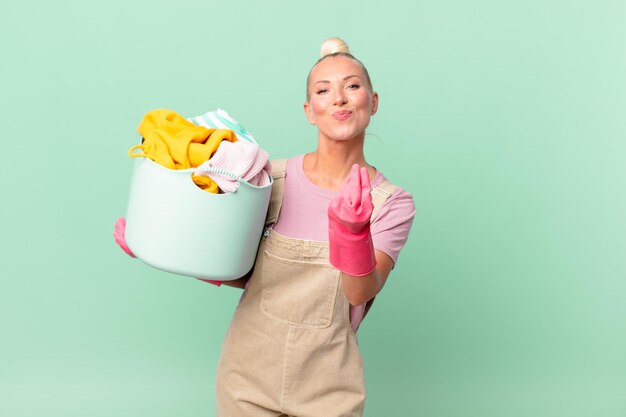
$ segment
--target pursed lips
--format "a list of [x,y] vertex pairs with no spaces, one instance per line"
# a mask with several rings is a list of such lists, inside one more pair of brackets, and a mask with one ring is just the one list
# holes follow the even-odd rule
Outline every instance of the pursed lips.
[[352,111],[346,110],[340,110],[333,113],[332,112],[332,117],[340,121],[348,119],[352,115]]

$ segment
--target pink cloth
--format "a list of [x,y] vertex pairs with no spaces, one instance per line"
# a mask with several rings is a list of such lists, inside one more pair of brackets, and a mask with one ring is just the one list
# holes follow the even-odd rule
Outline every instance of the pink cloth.
[[[307,178],[302,167],[304,154],[288,159],[284,195],[279,218],[274,228],[278,233],[292,238],[321,241],[328,241],[328,206],[331,200],[341,193],[319,188]],[[386,202],[371,225],[371,231],[374,248],[387,254],[395,263],[401,250],[406,242],[413,220],[415,209],[412,196],[407,192],[399,188],[393,194]],[[353,329],[357,329],[362,319],[364,311],[364,306],[351,306],[350,316]],[[376,188],[385,178],[379,170],[371,183],[371,187]]]
[[228,142],[230,141],[222,141],[214,155],[207,161],[196,168],[194,175],[208,176],[213,180],[224,193],[233,192],[238,188],[238,181],[231,176],[205,171],[210,168],[218,168],[229,172],[256,186],[262,186],[270,184],[270,178],[271,166],[268,153],[256,144],[244,141]]

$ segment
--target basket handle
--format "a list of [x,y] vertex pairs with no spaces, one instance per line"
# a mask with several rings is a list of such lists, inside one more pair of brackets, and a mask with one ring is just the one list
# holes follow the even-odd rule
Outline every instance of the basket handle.
[[245,181],[239,176],[229,171],[220,168],[208,166],[209,167],[201,167],[203,168],[198,167],[195,172],[205,172],[216,173],[227,176],[239,181]]
[[[143,157],[148,158],[154,161],[154,157],[150,155],[145,153],[145,151],[143,147],[143,145],[135,145],[129,149],[128,154],[129,157]],[[137,149],[141,149],[142,153],[134,153],[135,149],[136,151]]]
[[[245,181],[239,176],[229,171],[220,168],[208,166],[208,167],[197,168],[195,172],[205,172],[216,173],[230,177],[238,181]],[[129,149],[128,154],[129,157],[143,157],[148,158],[154,161],[155,159],[152,155],[146,154],[143,145],[135,145]],[[142,153],[135,153],[136,149],[141,149]]]

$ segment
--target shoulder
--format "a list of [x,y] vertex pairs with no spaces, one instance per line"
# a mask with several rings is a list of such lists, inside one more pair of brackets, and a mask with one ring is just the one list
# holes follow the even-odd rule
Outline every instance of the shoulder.
[[394,228],[402,225],[405,226],[408,232],[415,216],[416,211],[414,201],[411,194],[401,189],[394,192],[384,203],[380,210],[372,222],[373,227],[385,230]]
[[271,167],[272,177],[276,178],[285,176],[287,171],[294,171],[297,164],[301,162],[304,155],[297,155],[293,157],[287,158],[280,158],[271,160]]
[[286,163],[290,164],[298,161],[302,161],[304,157],[304,154],[301,154],[286,158],[280,158],[272,159],[270,160],[272,164]]
[[383,177],[381,181],[378,177],[373,183],[374,188],[372,193],[374,198],[381,198],[375,194],[381,190],[386,193],[385,200],[382,206],[374,216],[371,225],[371,230],[375,248],[385,253],[393,260],[394,264],[397,260],[400,252],[404,246],[410,233],[415,215],[415,207],[413,198],[411,193],[400,187],[391,183]]
[[379,171],[372,184],[372,193],[376,196],[377,194],[385,200],[380,211],[379,216],[384,215],[391,211],[395,212],[398,214],[403,214],[402,217],[406,219],[408,217],[413,218],[415,211],[415,206],[412,194],[406,190],[390,181]]
[[298,158],[298,156],[290,158],[285,158],[273,159],[270,161],[271,167],[271,175],[275,180],[281,178],[285,177],[289,166],[293,166],[294,161]]

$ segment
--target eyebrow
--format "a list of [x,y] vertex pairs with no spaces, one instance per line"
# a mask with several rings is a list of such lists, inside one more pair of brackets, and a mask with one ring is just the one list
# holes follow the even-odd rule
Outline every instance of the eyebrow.
[[[354,77],[361,78],[358,75],[354,74],[353,75],[349,75],[343,78],[343,82],[344,81],[350,78]],[[330,81],[328,80],[319,80],[315,82],[315,84],[320,83],[330,83]]]

